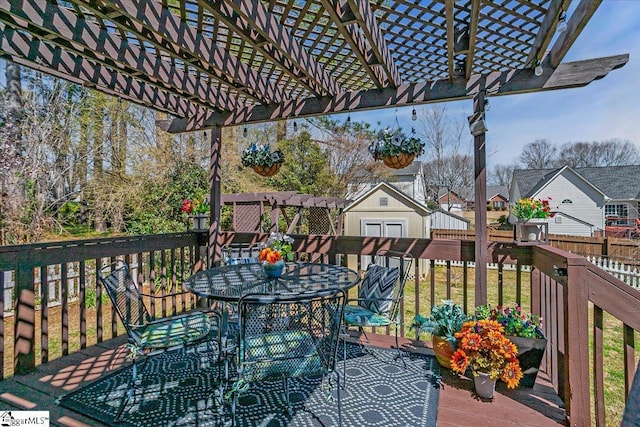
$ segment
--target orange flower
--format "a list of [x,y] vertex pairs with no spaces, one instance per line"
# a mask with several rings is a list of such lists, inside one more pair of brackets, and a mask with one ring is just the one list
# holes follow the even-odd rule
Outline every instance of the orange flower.
[[516,357],[517,353],[517,347],[507,338],[503,336],[501,340],[500,339],[500,344],[501,350],[505,356],[506,357],[512,359]]
[[523,376],[522,371],[517,359],[512,359],[506,367],[501,375],[501,379],[506,383],[508,388],[516,388]]
[[480,350],[481,342],[481,336],[475,333],[469,333],[462,337],[462,347],[469,350]]
[[459,349],[453,353],[451,361],[451,366],[453,371],[463,374],[466,370],[469,362],[469,358],[463,350]]
[[268,247],[261,250],[259,256],[259,261],[261,262],[265,261],[270,253],[272,253],[272,249]]
[[269,263],[274,263],[282,259],[280,252],[276,251],[270,251],[266,256],[266,261]]

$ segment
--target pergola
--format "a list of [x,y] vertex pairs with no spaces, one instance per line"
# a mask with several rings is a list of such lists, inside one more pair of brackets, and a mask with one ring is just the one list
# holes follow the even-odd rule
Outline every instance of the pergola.
[[[173,133],[211,129],[211,242],[215,243],[220,212],[220,161],[221,127],[327,114],[468,99],[473,99],[474,111],[469,123],[483,118],[486,97],[584,86],[628,62],[628,54],[566,63],[562,60],[602,1],[582,0],[568,13],[571,0],[368,0],[49,0],[0,0],[0,53],[8,60],[169,114],[171,118],[157,122],[159,127]],[[482,126],[474,127],[475,201],[486,200],[485,133]],[[475,260],[487,259],[486,209],[478,202],[475,215],[476,231]],[[476,304],[486,301],[486,264],[479,261],[476,265]],[[567,30],[557,32],[559,25]]]

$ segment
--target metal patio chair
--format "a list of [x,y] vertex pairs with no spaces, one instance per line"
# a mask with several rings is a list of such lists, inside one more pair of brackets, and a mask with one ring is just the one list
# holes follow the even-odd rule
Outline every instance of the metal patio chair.
[[[194,346],[204,343],[212,344],[212,334],[216,332],[219,320],[216,314],[199,311],[182,314],[167,318],[153,320],[144,303],[143,296],[131,275],[128,265],[123,261],[118,261],[101,269],[98,277],[105,289],[128,335],[129,357],[133,360],[132,375],[128,390],[118,410],[115,421],[119,421],[127,404],[134,393],[139,370],[141,376],[150,357],[170,350]],[[139,368],[138,365],[140,358],[143,362]]]
[[[409,254],[387,250],[382,250],[377,252],[373,260],[369,265],[360,285],[357,298],[347,300],[344,311],[344,328],[356,327],[359,333],[368,339],[364,327],[384,327],[393,326],[395,330],[395,345],[398,353],[396,357],[401,357],[402,353],[399,346],[399,330],[402,326],[400,312],[400,307],[403,296],[405,285],[413,263],[413,257]],[[346,385],[346,339],[348,335],[347,330],[342,333],[344,354],[344,382]],[[359,339],[360,345],[364,347],[363,342]]]
[[260,250],[258,246],[245,243],[230,243],[221,247],[222,261],[224,265],[233,265],[249,263],[259,263],[258,257]]
[[233,387],[231,409],[233,419],[235,424],[238,395],[253,382],[283,380],[288,414],[292,413],[290,398],[289,381],[295,378],[323,376],[323,385],[328,385],[332,393],[334,375],[337,383],[335,389],[337,393],[338,422],[341,426],[342,420],[340,389],[340,376],[335,367],[341,319],[345,300],[345,291],[335,289],[311,293],[280,295],[251,294],[243,297],[238,304],[240,312],[238,350],[238,378]]

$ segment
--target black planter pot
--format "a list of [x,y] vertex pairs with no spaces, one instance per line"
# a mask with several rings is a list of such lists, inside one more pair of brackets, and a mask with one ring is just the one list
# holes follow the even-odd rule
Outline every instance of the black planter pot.
[[547,338],[536,339],[506,335],[506,337],[518,347],[518,360],[523,373],[523,377],[520,382],[520,385],[527,387],[533,387],[536,381],[537,375],[545,350],[547,342]]

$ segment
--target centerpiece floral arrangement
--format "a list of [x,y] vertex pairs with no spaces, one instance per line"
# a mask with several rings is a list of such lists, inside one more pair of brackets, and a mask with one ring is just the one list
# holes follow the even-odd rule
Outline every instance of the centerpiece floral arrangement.
[[259,168],[270,168],[277,164],[278,168],[284,161],[284,155],[281,150],[277,149],[272,151],[270,144],[259,144],[251,143],[243,152],[241,158],[242,165],[246,167]]
[[261,244],[261,250],[259,254],[259,261],[264,264],[274,264],[279,261],[283,260],[288,261],[293,261],[294,258],[292,248],[293,238],[285,234],[277,232],[272,232],[266,242]]
[[[425,144],[419,139],[413,136],[408,136],[399,128],[392,129],[387,128],[378,132],[374,141],[370,144],[369,149],[375,160],[383,160],[387,166],[396,168],[405,167],[416,157],[424,153]],[[398,157],[402,156],[400,163],[395,163],[389,159],[395,156]]]
[[202,197],[197,197],[197,196],[190,199],[188,198],[183,199],[182,205],[180,211],[190,215],[197,215],[208,214],[210,210],[210,206],[208,202]]
[[542,326],[540,317],[531,313],[523,312],[521,308],[518,304],[514,304],[513,307],[500,305],[494,308],[487,305],[476,307],[476,318],[494,320],[503,326],[505,334],[514,336],[538,339],[545,338],[541,328]]
[[516,204],[512,205],[511,212],[514,215],[520,220],[528,220],[536,218],[541,219],[546,219],[555,215],[551,210],[550,202],[551,198],[543,199],[521,198]]
[[451,367],[453,371],[463,375],[469,367],[475,377],[483,373],[487,373],[492,380],[501,379],[506,383],[508,388],[516,388],[523,375],[517,357],[517,348],[509,339],[504,336],[504,328],[500,323],[489,319],[466,321],[460,331],[454,335],[459,341],[458,348],[453,354],[451,361]]

